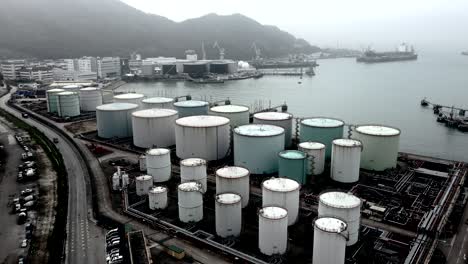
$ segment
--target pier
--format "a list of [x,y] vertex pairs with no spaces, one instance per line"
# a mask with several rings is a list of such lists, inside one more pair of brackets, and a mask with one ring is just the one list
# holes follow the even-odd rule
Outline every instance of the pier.
[[432,107],[434,115],[437,115],[437,122],[444,123],[448,127],[457,128],[461,131],[468,132],[468,118],[465,117],[466,112],[468,112],[468,109],[461,108],[453,106],[447,106],[431,102],[425,98],[421,100],[421,106],[426,107]]

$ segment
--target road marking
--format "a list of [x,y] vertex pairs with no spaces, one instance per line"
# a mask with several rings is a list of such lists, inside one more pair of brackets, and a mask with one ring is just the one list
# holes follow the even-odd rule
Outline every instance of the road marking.
[[12,135],[8,135],[8,144],[11,145],[15,145],[16,143],[15,139]]

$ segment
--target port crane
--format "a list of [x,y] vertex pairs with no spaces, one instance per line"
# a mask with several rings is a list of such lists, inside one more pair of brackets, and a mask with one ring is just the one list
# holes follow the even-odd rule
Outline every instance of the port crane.
[[217,48],[219,51],[219,58],[220,60],[224,60],[225,50],[224,48],[220,47],[220,44],[219,46],[218,41],[215,41],[214,46],[213,44],[213,48]]
[[254,49],[256,55],[255,56],[255,60],[257,61],[261,59],[261,52],[260,47],[259,49],[254,41],[251,46],[251,49]]

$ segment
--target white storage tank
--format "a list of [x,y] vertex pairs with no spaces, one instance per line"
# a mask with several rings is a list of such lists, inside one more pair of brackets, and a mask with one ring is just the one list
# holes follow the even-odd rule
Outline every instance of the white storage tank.
[[177,111],[170,109],[147,109],[138,111],[132,113],[133,142],[135,146],[143,148],[158,147],[167,147],[175,145],[175,131],[174,124],[178,116]]
[[63,89],[51,89],[46,91],[47,105],[47,111],[50,113],[56,113],[57,111],[57,100],[58,102],[57,94],[66,91]]
[[140,155],[139,158],[139,166],[140,172],[145,172],[147,170],[146,165],[146,156],[144,155]]
[[369,170],[382,171],[386,169],[395,168],[397,164],[397,160],[399,148],[400,135],[401,133],[399,129],[391,127],[379,125],[363,125],[357,127],[354,131],[352,138],[362,141],[363,149],[361,160],[361,168]]
[[250,188],[250,174],[248,170],[244,168],[236,166],[231,166],[227,167],[221,168],[216,171],[216,193],[235,193],[240,195],[242,200],[242,208],[245,208],[248,204],[249,200]]
[[288,213],[288,225],[293,225],[297,220],[299,212],[300,200],[299,202],[300,191],[300,187],[299,183],[291,179],[285,178],[270,178],[272,179],[265,180],[262,184],[262,206],[277,206],[286,209]]
[[259,211],[259,248],[262,253],[269,256],[278,254],[282,254],[286,253],[288,241],[288,211],[284,208],[272,206],[264,207]]
[[186,101],[182,101],[173,103],[175,109],[178,111],[180,119],[181,118],[191,116],[207,115],[208,113],[209,103],[204,101],[188,100]]
[[314,225],[313,259],[313,264],[323,264],[327,263],[334,264],[344,264],[345,262],[346,241],[347,237],[346,231],[347,227],[346,223],[338,219],[330,217],[323,217],[315,220]]
[[126,93],[124,94],[114,95],[113,100],[114,98],[114,103],[130,103],[138,105],[139,108],[141,108],[142,103],[141,101],[143,100],[144,96],[143,94],[133,93]]
[[289,114],[290,113],[276,112],[260,112],[262,113],[257,113],[253,115],[254,119],[253,122],[256,124],[266,124],[273,125],[281,127],[285,130],[285,147],[289,147],[291,145],[292,141],[292,131],[293,115]]
[[308,158],[308,174],[311,175],[318,175],[323,173],[325,165],[325,157],[326,147],[324,144],[317,142],[303,142],[298,145],[298,149],[303,152],[307,154]]
[[57,93],[57,112],[60,117],[70,117],[79,116],[80,114],[80,104],[79,97],[78,93],[65,91],[66,92]]
[[300,142],[305,142],[309,141],[318,142],[322,143],[326,145],[326,157],[328,160],[331,156],[332,141],[335,139],[343,138],[344,128],[344,122],[338,119],[323,117],[315,117],[302,120],[300,124]]
[[136,177],[136,194],[139,196],[147,195],[150,188],[152,187],[153,183],[152,177],[148,175],[144,175]]
[[176,152],[178,157],[182,159],[193,158],[201,158],[209,161],[222,159],[228,154],[230,142],[230,132],[229,119],[222,117],[201,115],[203,116],[190,116],[177,119],[176,122],[175,132],[176,138]]
[[185,159],[180,162],[180,173],[181,183],[185,182],[194,181],[200,183],[202,187],[203,192],[206,192],[207,188],[207,164],[204,159],[196,158],[188,158],[190,159]]
[[193,222],[197,222],[203,219],[203,200],[202,187],[200,183],[194,182],[185,182],[178,185],[178,201],[179,217],[180,221],[186,223]]
[[98,136],[102,138],[115,138],[113,137],[121,138],[130,137],[132,134],[132,124],[131,113],[137,109],[138,105],[134,104],[122,103],[114,103],[110,104],[105,104],[97,107],[96,110],[97,126]]
[[171,163],[170,150],[162,148],[156,148],[154,149],[150,149],[146,151],[146,166],[147,174],[152,176],[155,183],[164,182],[169,181],[171,177]]
[[278,172],[278,153],[284,149],[284,137],[285,133],[283,128],[278,126],[257,124],[251,124],[238,127],[234,129],[234,165],[247,168],[252,174],[268,174]]
[[66,85],[61,88],[65,90],[65,91],[74,92],[79,92],[79,91],[82,87],[83,86],[72,84],[68,85]]
[[236,237],[240,235],[242,224],[242,211],[241,198],[238,194],[230,193],[223,193],[221,194],[217,194],[215,198],[215,211],[216,231],[217,235],[224,238],[232,236]]
[[318,213],[319,217],[324,216],[336,217],[345,221],[348,227],[349,239],[346,244],[349,246],[354,244],[358,241],[360,225],[360,214],[361,200],[357,197],[351,194],[342,192],[333,191],[324,193],[319,196],[319,202]]
[[332,180],[343,183],[353,183],[358,181],[360,173],[360,168],[362,145],[360,141],[351,139],[337,139],[332,141],[332,153],[330,169],[331,177]]
[[87,112],[91,112],[96,111],[96,107],[101,105],[103,104],[102,93],[100,89],[99,88],[91,87],[86,87],[88,88],[83,88],[79,90],[80,104],[81,110]]
[[173,109],[173,103],[174,99],[170,98],[162,97],[149,97],[151,98],[146,98],[142,100],[142,105],[143,109],[151,109],[155,108],[162,109]]
[[237,105],[219,105],[221,106],[216,106],[211,108],[210,110],[210,114],[212,115],[221,116],[228,118],[230,120],[230,124],[232,129],[236,127],[244,125],[249,124],[250,113],[249,112],[249,108],[245,106]]
[[168,190],[166,187],[162,186],[157,186],[150,189],[148,194],[149,208],[152,210],[164,209],[167,207],[168,203]]

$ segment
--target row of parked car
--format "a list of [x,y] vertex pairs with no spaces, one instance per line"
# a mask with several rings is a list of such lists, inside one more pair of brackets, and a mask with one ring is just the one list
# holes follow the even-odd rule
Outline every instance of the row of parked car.
[[107,264],[119,264],[123,263],[124,259],[121,251],[121,247],[123,242],[121,233],[118,228],[116,228],[111,230],[106,233],[106,260]]

